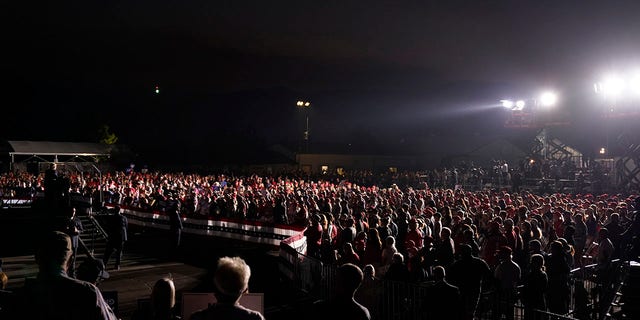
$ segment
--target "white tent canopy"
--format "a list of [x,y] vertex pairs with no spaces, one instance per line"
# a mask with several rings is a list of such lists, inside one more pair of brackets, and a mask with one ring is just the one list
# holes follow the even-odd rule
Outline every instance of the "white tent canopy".
[[94,163],[98,161],[98,157],[110,157],[111,146],[97,143],[67,142],[35,141],[7,141],[9,147],[7,151],[11,159],[11,170],[16,162],[16,157],[20,157],[18,162],[32,162],[35,160],[40,163],[55,162],[81,162]]
[[60,142],[42,141],[8,141],[12,151],[9,151],[9,155],[54,156],[109,156],[109,146],[97,143]]

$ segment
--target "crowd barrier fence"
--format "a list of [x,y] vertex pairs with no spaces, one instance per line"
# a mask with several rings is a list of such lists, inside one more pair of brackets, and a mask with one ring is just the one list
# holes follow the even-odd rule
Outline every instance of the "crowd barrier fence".
[[[611,295],[615,293],[614,283],[623,276],[619,269],[622,265],[619,260],[613,260],[610,271],[605,274],[616,275],[606,279],[602,279],[602,273],[595,264],[584,266],[570,271],[570,296],[567,314],[557,314],[544,310],[526,310],[518,292],[514,295],[504,295],[492,289],[482,292],[476,313],[475,319],[495,319],[504,316],[508,319],[546,319],[568,320],[573,319],[600,319],[607,311]],[[282,276],[289,280],[293,286],[314,299],[329,299],[334,289],[336,265],[326,263],[304,254],[306,246],[305,237],[299,234],[282,241],[280,251]],[[425,319],[429,311],[429,283],[414,283],[380,280],[379,290],[373,295],[374,299],[365,303],[375,319]]]

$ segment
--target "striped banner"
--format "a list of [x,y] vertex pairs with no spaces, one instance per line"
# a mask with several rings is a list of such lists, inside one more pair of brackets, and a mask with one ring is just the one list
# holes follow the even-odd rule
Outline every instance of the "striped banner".
[[[182,231],[186,233],[227,238],[255,243],[279,246],[282,240],[298,235],[305,228],[300,226],[278,225],[269,225],[265,223],[253,221],[244,221],[228,219],[222,219],[214,220],[201,218],[182,217],[183,230]],[[121,206],[123,215],[127,217],[130,224],[146,227],[169,230],[169,218],[163,211],[145,211],[137,208]],[[106,205],[113,208],[115,205]]]

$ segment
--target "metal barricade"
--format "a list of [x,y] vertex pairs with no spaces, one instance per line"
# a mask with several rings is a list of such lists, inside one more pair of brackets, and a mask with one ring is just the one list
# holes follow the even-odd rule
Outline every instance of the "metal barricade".
[[[527,310],[520,299],[520,293],[514,293],[507,296],[496,291],[488,291],[481,294],[476,313],[476,319],[495,319],[502,318],[518,320],[541,319],[547,320],[598,319],[603,314],[608,303],[606,297],[612,293],[607,291],[614,283],[603,283],[598,276],[599,271],[596,265],[586,265],[571,271],[569,310],[568,314],[556,314],[541,310]],[[368,307],[372,313],[374,319],[401,319],[405,320],[424,319],[428,312],[428,308],[435,307],[429,305],[429,283],[418,284],[414,283],[380,280],[380,289],[375,299],[368,302]],[[330,299],[334,290],[336,266],[299,253],[288,260],[289,267],[292,271],[292,278],[294,286],[314,299]],[[611,263],[615,267],[625,263],[615,260]],[[617,281],[620,275],[616,275],[609,278]]]

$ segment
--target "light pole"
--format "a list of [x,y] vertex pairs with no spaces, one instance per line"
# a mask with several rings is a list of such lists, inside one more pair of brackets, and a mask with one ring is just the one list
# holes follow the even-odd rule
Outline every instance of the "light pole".
[[311,102],[307,101],[299,100],[295,104],[300,108],[304,109],[305,113],[305,129],[303,133],[304,146],[305,152],[309,152],[309,140],[310,136],[309,119],[308,109],[310,108],[311,104]]

